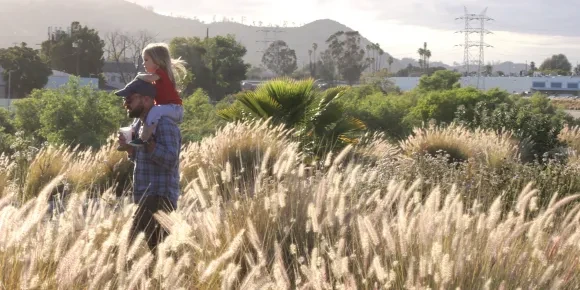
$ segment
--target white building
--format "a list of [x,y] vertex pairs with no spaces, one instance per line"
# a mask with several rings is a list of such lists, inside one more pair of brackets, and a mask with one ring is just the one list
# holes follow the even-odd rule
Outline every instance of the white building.
[[[541,76],[536,77],[481,77],[479,87],[485,90],[496,88],[502,89],[510,93],[518,93],[540,91],[555,94],[567,94],[580,93],[579,87],[580,83],[580,77],[576,76]],[[403,91],[408,91],[418,86],[420,77],[392,77],[391,80]],[[461,77],[460,82],[462,87],[466,87],[470,86],[477,87],[477,77]]]
[[[52,70],[52,75],[49,76],[47,83],[44,87],[46,89],[55,89],[65,85],[68,83],[72,75],[65,73],[60,71]],[[4,70],[1,66],[0,68],[0,107],[9,108],[11,101],[8,95],[8,89],[9,85],[2,77]],[[98,88],[99,82],[98,78],[80,78],[79,81],[80,86],[89,86],[94,88]]]
[[137,71],[141,68],[141,64],[136,68],[134,63],[130,62],[123,62],[105,61],[102,71],[105,78],[106,85],[108,90],[115,90],[124,88],[127,82],[129,82],[135,78]]

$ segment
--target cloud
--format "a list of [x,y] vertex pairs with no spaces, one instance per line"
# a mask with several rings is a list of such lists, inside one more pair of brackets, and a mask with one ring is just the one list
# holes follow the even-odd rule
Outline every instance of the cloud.
[[461,30],[464,26],[462,21],[455,19],[464,15],[464,5],[470,13],[480,14],[487,6],[487,15],[495,20],[485,25],[491,30],[535,34],[570,36],[580,36],[580,18],[576,16],[580,8],[580,0],[558,0],[554,1],[538,0],[492,0],[484,1],[468,0],[460,2],[452,0],[408,0],[404,1],[398,0],[350,0],[362,9],[377,11],[384,11],[379,14],[379,20],[389,20],[411,25],[425,26],[436,29],[451,30]]
[[157,10],[170,11],[176,14],[191,15],[216,15],[220,16],[233,15],[243,15],[250,14],[255,11],[267,7],[268,3],[266,0],[203,0],[191,1],[183,0],[165,1],[163,5],[159,5],[159,2],[155,0],[133,0],[133,2],[143,5],[153,5]]

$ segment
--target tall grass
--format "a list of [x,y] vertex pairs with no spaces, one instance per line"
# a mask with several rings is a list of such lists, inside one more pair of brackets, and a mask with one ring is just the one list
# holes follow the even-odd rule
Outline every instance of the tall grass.
[[[568,191],[542,192],[533,188],[546,186],[556,173],[540,171],[552,177],[536,177],[535,165],[512,166],[510,170],[522,174],[521,181],[505,184],[493,166],[479,166],[475,175],[468,165],[485,159],[469,159],[460,165],[450,164],[446,156],[405,156],[393,145],[378,139],[329,155],[321,168],[303,163],[285,129],[261,123],[235,123],[198,144],[185,145],[182,154],[182,191],[177,212],[155,215],[171,233],[153,256],[148,250],[141,236],[131,245],[127,238],[134,206],[125,198],[112,205],[104,201],[115,195],[114,187],[100,191],[100,199],[92,199],[84,185],[72,188],[63,213],[47,212],[49,197],[60,185],[77,177],[62,169],[40,188],[35,198],[19,204],[16,186],[5,186],[5,196],[0,201],[0,280],[4,288],[77,289],[380,289],[424,288],[438,289],[575,289],[579,287],[580,221],[580,195]],[[87,168],[87,174],[95,172],[85,166],[97,164],[101,153],[84,153],[55,150],[51,156],[67,161],[68,168]],[[478,150],[472,142],[469,152],[491,148],[504,138],[489,138]],[[251,158],[238,161],[242,150],[251,150]],[[223,196],[223,188],[237,189],[238,194]],[[472,180],[487,169],[479,183]],[[472,177],[459,177],[465,172],[472,172]],[[255,173],[240,179],[248,170]],[[35,158],[46,158],[48,151]],[[360,158],[371,153],[371,159]]]

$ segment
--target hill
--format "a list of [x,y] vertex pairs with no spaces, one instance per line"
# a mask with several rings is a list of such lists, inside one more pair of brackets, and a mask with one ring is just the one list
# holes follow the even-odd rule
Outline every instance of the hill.
[[[0,15],[0,27],[4,28],[0,33],[0,47],[6,47],[22,42],[26,42],[31,46],[35,47],[48,37],[48,27],[61,27],[65,29],[74,21],[78,21],[82,24],[98,30],[101,35],[117,30],[132,32],[145,30],[157,36],[157,41],[169,41],[174,37],[182,36],[189,37],[205,37],[208,30],[210,36],[232,34],[236,35],[236,39],[242,43],[248,50],[245,60],[253,65],[260,63],[264,45],[263,41],[265,37],[264,32],[259,32],[269,27],[258,27],[231,22],[203,23],[197,20],[173,17],[158,14],[153,11],[124,0],[16,0],[5,0]],[[329,19],[315,21],[300,27],[279,28],[285,32],[277,34],[278,38],[286,41],[291,48],[296,50],[299,68],[308,64],[309,59],[308,52],[314,42],[319,46],[318,53],[326,49],[325,40],[333,33],[340,30],[349,31],[354,29]],[[396,70],[405,67],[400,61],[395,59],[392,68]],[[364,47],[371,42],[364,37],[360,47]],[[390,55],[384,54],[382,67],[387,67],[386,61]],[[273,33],[269,33],[268,38],[274,38]]]

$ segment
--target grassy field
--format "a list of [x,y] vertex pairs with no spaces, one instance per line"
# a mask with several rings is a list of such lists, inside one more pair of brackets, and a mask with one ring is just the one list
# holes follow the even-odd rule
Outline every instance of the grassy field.
[[[528,164],[520,163],[518,142],[508,133],[501,135],[481,130],[470,132],[461,127],[415,129],[414,136],[398,144],[387,143],[378,135],[369,136],[359,146],[349,147],[318,162],[305,163],[291,132],[263,123],[231,123],[210,138],[184,146],[181,158],[182,195],[176,213],[156,215],[171,233],[154,256],[147,250],[141,236],[133,245],[128,243],[128,231],[135,206],[117,194],[127,192],[130,165],[123,155],[115,151],[114,142],[97,152],[81,152],[64,148],[44,148],[33,156],[3,157],[0,161],[0,289],[19,289],[403,289],[577,289],[580,285],[580,202],[580,163],[574,151],[580,148],[580,133],[577,128],[566,128],[559,137],[571,146],[564,161]],[[67,193],[63,212],[49,213],[48,201],[63,192]]]

